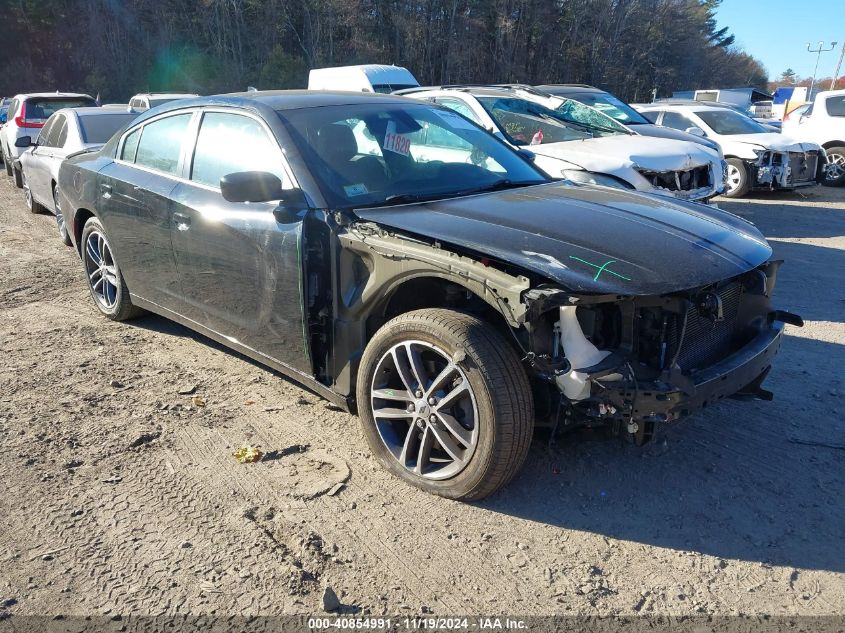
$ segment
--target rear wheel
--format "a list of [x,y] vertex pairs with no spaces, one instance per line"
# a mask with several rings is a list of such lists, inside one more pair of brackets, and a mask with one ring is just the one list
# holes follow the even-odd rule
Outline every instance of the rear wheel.
[[363,431],[373,453],[386,468],[403,480],[428,492],[454,499],[473,500],[484,498],[509,482],[522,466],[529,450],[533,428],[533,401],[528,379],[517,355],[499,332],[474,316],[443,309],[424,309],[398,316],[383,326],[369,343],[362,358],[357,387],[358,410]]
[[729,158],[726,162],[728,163],[727,174],[727,188],[723,195],[729,198],[736,198],[745,195],[750,189],[747,170],[743,161],[736,158]]
[[126,320],[141,315],[143,311],[131,303],[127,287],[114,257],[103,227],[97,218],[93,217],[86,222],[81,239],[82,257],[87,283],[96,307],[107,317],[116,321]]
[[828,186],[841,186],[845,185],[845,147],[841,146],[836,146],[826,150],[829,164],[826,178],[823,183]]
[[53,196],[54,210],[59,236],[65,245],[71,246],[72,242],[69,236],[63,213],[60,206],[59,191],[58,186],[57,185],[53,187]]
[[13,168],[13,174],[14,182],[17,188],[23,188],[23,174],[21,169],[17,168]]

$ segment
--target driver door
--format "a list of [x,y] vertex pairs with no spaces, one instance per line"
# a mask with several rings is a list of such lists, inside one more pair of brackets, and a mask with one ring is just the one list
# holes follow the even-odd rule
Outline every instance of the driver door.
[[184,178],[171,193],[171,236],[180,284],[185,316],[224,336],[233,343],[257,351],[273,360],[312,376],[304,315],[302,267],[303,226],[301,220],[282,224],[273,215],[277,203],[231,203],[221,197],[219,179],[226,174],[247,171],[269,171],[280,177],[285,188],[291,188],[294,182],[277,141],[263,121],[248,114],[206,110],[198,123],[195,143],[186,156]]

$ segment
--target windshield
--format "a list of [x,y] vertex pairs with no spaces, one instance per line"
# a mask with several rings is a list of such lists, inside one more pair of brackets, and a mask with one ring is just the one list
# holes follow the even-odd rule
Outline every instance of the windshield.
[[490,134],[452,111],[425,104],[387,104],[375,102],[370,104],[342,105],[279,111],[279,116],[286,125],[329,204],[334,207],[371,206],[456,196],[481,189],[536,184],[548,180],[537,169]]
[[771,131],[750,118],[733,110],[712,108],[712,109],[696,111],[696,113],[717,135],[727,135],[765,133]]
[[122,129],[127,124],[138,116],[134,113],[99,113],[95,115],[84,115],[79,117],[80,129],[83,142],[90,144],[105,144],[117,131]]
[[639,113],[621,100],[609,93],[579,93],[570,96],[571,98],[591,107],[621,123],[628,125],[637,124],[648,124],[649,122]]
[[496,122],[499,128],[510,142],[515,145],[538,145],[587,139],[618,133],[612,130],[609,132],[584,122],[574,120],[571,116],[566,116],[559,111],[550,109],[532,101],[516,97],[491,97],[479,96],[478,100],[485,109]]

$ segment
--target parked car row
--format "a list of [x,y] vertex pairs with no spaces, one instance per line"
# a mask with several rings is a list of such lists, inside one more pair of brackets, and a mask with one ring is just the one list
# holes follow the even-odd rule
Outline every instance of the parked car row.
[[24,151],[16,161],[31,209],[51,206],[61,217],[62,235],[78,253],[94,305],[105,316],[120,322],[148,311],[170,318],[289,376],[359,416],[365,437],[378,460],[401,479],[435,494],[466,500],[483,498],[507,483],[525,462],[535,424],[557,427],[606,426],[640,444],[650,440],[658,427],[729,396],[771,399],[763,384],[782,339],[784,323],[801,324],[801,318],[771,305],[779,263],[754,225],[694,199],[706,200],[719,189],[722,165],[719,153],[694,140],[646,136],[595,108],[524,86],[416,88],[406,96],[324,91],[253,92],[173,100],[140,113],[93,107],[54,110],[35,138],[16,129],[10,146]]

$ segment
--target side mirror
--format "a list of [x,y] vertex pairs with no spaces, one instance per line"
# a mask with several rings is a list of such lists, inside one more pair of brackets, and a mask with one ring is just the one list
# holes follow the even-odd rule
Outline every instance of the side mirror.
[[693,126],[686,128],[685,132],[692,135],[702,137],[706,136],[705,132],[701,128]]
[[532,163],[535,161],[536,157],[535,153],[523,148],[515,150],[518,154],[528,161]]
[[32,140],[30,136],[23,136],[16,139],[14,145],[18,148],[26,148],[32,146],[33,144]]
[[232,202],[263,202],[279,200],[284,197],[281,180],[275,175],[269,172],[249,171],[247,172],[237,172],[223,176],[220,181],[221,192],[225,200]]

